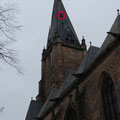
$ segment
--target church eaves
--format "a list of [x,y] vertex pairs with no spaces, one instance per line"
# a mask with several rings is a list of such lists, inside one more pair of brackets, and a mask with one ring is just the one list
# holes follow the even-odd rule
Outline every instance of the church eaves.
[[52,16],[51,24],[48,37],[47,47],[52,43],[54,38],[56,34],[60,37],[62,44],[65,45],[73,47],[80,48],[80,44],[77,36],[70,20],[65,9],[63,4],[61,0],[55,0],[54,3],[53,11]]

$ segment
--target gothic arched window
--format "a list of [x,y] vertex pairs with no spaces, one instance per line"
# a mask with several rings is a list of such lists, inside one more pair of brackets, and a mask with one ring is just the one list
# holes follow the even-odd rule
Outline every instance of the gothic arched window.
[[84,120],[87,119],[87,114],[86,107],[85,96],[86,94],[85,93],[86,89],[83,89],[81,93],[79,92],[78,87],[76,90],[75,99],[77,107],[78,107],[79,117],[80,120]]
[[108,77],[106,77],[103,81],[102,92],[103,104],[104,110],[105,120],[120,120],[120,111],[119,113],[118,103],[116,91],[113,83],[112,79]]

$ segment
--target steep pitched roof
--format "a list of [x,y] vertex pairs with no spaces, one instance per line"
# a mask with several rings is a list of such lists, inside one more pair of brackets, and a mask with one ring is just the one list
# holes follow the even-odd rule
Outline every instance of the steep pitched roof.
[[71,85],[76,79],[76,77],[72,75],[76,72],[74,70],[70,70],[68,75],[65,79],[60,88],[56,96],[55,97],[55,98],[59,98],[66,90],[67,89],[71,86]]
[[99,50],[99,48],[94,46],[90,46],[90,47],[83,59],[82,62],[81,62],[79,67],[77,71],[76,70],[76,74],[80,74],[86,71],[86,70],[91,64],[95,59]]
[[[63,44],[67,45],[71,45],[75,46],[80,47],[80,44],[78,38],[76,34],[69,18],[65,9],[61,0],[55,0],[54,3],[53,11],[52,15],[51,26],[49,31],[48,40],[47,46],[49,46],[53,40],[54,37],[56,32],[57,32],[61,39]],[[65,19],[61,19],[58,18],[58,12],[61,12],[59,11],[64,11],[65,13],[65,14],[64,13],[60,13],[59,16],[62,18],[63,18],[63,16],[65,15]]]
[[[80,66],[77,71],[76,74],[79,74],[84,72],[92,66],[95,60],[96,62],[97,58],[99,58],[100,55],[104,53],[109,46],[111,46],[111,45],[115,40],[116,38],[109,34],[108,34],[106,38],[100,48],[94,47],[93,46],[91,47],[90,48],[87,53],[80,65]],[[115,21],[110,30],[111,33],[115,33],[120,34],[120,15],[118,15]]]
[[[104,50],[105,52],[105,50],[115,39],[112,35],[108,34],[100,49],[98,53],[98,57]],[[120,15],[118,15],[115,21],[110,30],[110,32],[116,33],[120,34]]]
[[45,103],[39,112],[37,116],[37,118],[41,118],[52,106],[54,103],[53,101],[50,101],[52,98],[53,100],[56,95],[58,91],[58,89],[54,88],[53,88],[50,93]]
[[[111,47],[111,46],[114,42],[116,39],[116,38],[109,34],[108,34],[106,38],[100,48],[96,54],[95,58],[90,62],[89,66],[87,66],[85,70],[89,69],[95,62],[96,61],[97,61],[102,54],[105,54],[103,53],[107,51],[106,50],[110,47]],[[111,34],[112,33],[120,34],[120,15],[118,15],[116,19],[115,20],[115,21],[112,26],[110,30]],[[80,74],[80,69],[79,72]]]
[[27,115],[25,120],[34,120],[34,119],[37,115],[42,107],[44,103],[44,102],[40,100],[41,101],[36,101],[32,100],[29,107]]

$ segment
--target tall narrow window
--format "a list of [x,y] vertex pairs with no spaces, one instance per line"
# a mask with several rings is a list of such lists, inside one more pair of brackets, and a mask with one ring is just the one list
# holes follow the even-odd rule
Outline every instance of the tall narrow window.
[[81,94],[80,93],[78,89],[78,87],[76,90],[75,99],[79,112],[79,119],[82,120],[86,120],[87,118],[86,104],[85,101],[85,93],[86,89],[83,90]]
[[115,89],[112,79],[108,78],[105,78],[103,81],[102,93],[103,103],[104,110],[105,116],[105,120],[120,120],[120,114],[119,110],[118,105],[117,95]]

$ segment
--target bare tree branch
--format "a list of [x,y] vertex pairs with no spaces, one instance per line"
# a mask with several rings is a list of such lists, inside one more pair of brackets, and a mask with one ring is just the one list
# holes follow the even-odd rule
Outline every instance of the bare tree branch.
[[19,66],[20,60],[18,60],[17,51],[12,49],[7,48],[7,45],[11,43],[16,41],[15,36],[15,31],[20,29],[23,26],[17,25],[16,16],[16,15],[18,11],[18,8],[17,10],[15,4],[6,4],[4,5],[0,5],[0,59],[4,61],[11,66],[15,68],[18,72],[19,73],[23,74],[21,67]]
[[1,108],[0,109],[1,114],[2,113],[4,109],[4,107],[3,107]]

